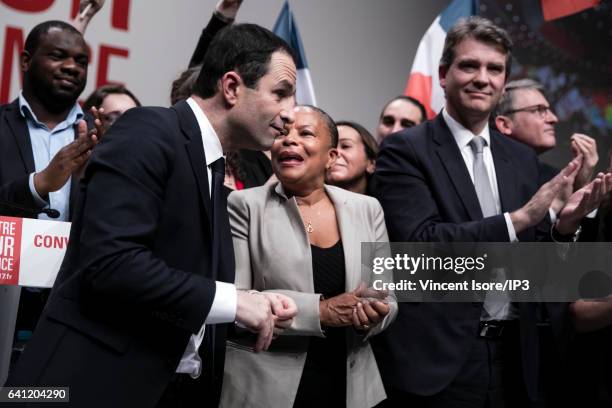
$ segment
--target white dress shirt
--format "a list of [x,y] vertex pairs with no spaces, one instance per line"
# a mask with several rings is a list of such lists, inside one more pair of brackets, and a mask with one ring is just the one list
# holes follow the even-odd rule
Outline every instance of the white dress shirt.
[[[219,139],[211,124],[202,110],[196,102],[191,97],[186,101],[192,110],[197,120],[201,132],[205,156],[209,190],[210,195],[212,187],[212,171],[210,167],[212,163],[223,156],[223,150]],[[229,283],[217,281],[215,296],[210,310],[205,320],[205,324],[229,323],[235,321],[237,301],[237,296],[235,285]],[[198,352],[199,347],[203,341],[205,325],[201,325],[203,326],[197,334],[192,334],[186,349],[177,368],[176,372],[189,374],[194,378],[198,378],[201,373],[202,362]]]
[[[501,205],[494,163],[490,147],[490,133],[488,123],[479,135],[474,134],[458,122],[447,113],[446,109],[442,110],[443,117],[451,132],[460,151],[472,181],[474,183],[473,165],[474,159],[474,155],[469,144],[475,136],[481,136],[486,142],[483,148],[483,159],[488,175],[489,180],[496,205],[497,213],[501,213]],[[518,241],[514,227],[508,212],[505,212],[504,215],[507,227],[510,242]]]

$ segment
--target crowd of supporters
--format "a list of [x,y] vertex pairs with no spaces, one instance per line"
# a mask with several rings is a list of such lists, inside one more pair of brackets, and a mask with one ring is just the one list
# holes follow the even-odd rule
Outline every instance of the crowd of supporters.
[[[273,92],[284,110],[265,125],[278,133],[265,151],[262,143],[237,143],[238,149],[204,142],[209,191],[201,201],[216,223],[229,224],[234,249],[218,249],[225,259],[212,256],[212,264],[230,270],[236,290],[268,309],[273,328],[265,328],[240,314],[240,298],[225,341],[219,347],[213,321],[183,337],[168,378],[161,385],[152,380],[150,386],[156,389],[142,406],[193,406],[200,399],[210,406],[237,407],[612,407],[612,302],[608,297],[564,303],[518,303],[490,298],[478,303],[400,303],[392,291],[375,290],[362,273],[363,242],[557,242],[563,252],[574,242],[608,241],[612,235],[610,211],[611,170],[596,172],[599,161],[595,139],[583,134],[571,135],[572,160],[561,170],[543,163],[536,156],[556,146],[555,117],[542,85],[528,78],[509,81],[512,44],[505,30],[479,16],[462,20],[449,31],[440,63],[440,81],[447,99],[445,108],[429,121],[423,104],[409,96],[396,96],[383,106],[374,136],[356,118],[332,118],[320,107],[294,104],[295,74],[292,51],[278,38],[247,25],[233,25],[242,0],[220,0],[185,69],[169,87],[173,116],[222,94],[228,105],[238,104],[243,113],[215,122],[216,111],[195,112],[200,133],[221,134],[220,127],[238,135],[255,133],[244,124],[259,124],[267,102],[257,92],[264,92],[268,77],[284,78]],[[87,26],[105,1],[83,1],[80,15],[71,23],[50,20],[37,25],[28,35],[22,56],[23,86],[18,98],[0,109],[0,215],[31,217],[32,209],[55,208],[61,221],[73,221],[73,230],[87,231],[89,184],[99,172],[122,173],[124,164],[111,161],[113,142],[138,147],[138,142],[121,142],[121,137],[146,138],[147,134],[130,134],[130,124],[147,119],[138,97],[122,84],[105,84],[86,97],[82,107],[78,102],[87,80],[88,52],[83,36]],[[38,386],[63,384],[26,383],[24,370],[38,360],[42,378],[68,378],[50,371],[28,347],[36,341],[37,324],[61,308],[44,310],[51,291],[23,287],[17,315],[10,384]],[[90,277],[77,286],[92,299],[81,301],[78,313],[118,332],[126,328],[89,309],[93,301],[131,305],[114,281],[104,283],[106,267],[123,274],[108,261],[97,260]],[[164,152],[152,183],[122,205],[138,207],[141,196],[156,195],[165,204],[176,168],[164,162],[177,154]],[[183,326],[170,307],[150,313],[164,323],[149,332],[132,334],[134,339],[156,335],[167,325]],[[50,302],[60,302],[75,278],[65,273],[56,282]],[[160,222],[160,230],[134,239],[156,253],[157,234],[176,232]],[[84,260],[73,237],[63,270]],[[76,325],[74,329],[95,344],[97,328]],[[248,36],[267,38],[266,49],[249,49]],[[261,63],[246,60],[235,47],[244,42],[248,55],[263,54]],[[95,223],[111,239],[129,241],[117,230]],[[215,174],[223,174],[223,201],[214,195]],[[219,387],[199,396],[200,375]],[[131,346],[108,339],[114,357]],[[212,243],[224,237],[211,220]],[[79,242],[100,238],[93,232],[79,234]],[[170,119],[160,114],[157,127],[164,130]],[[226,160],[210,161],[211,150]],[[134,368],[146,378],[147,366]],[[90,167],[89,160],[108,144]],[[151,173],[150,163],[142,162],[143,171]],[[220,75],[211,86],[210,72]],[[381,248],[371,256],[389,255]],[[79,402],[78,386],[70,383]],[[122,152],[128,162],[134,152]],[[136,307],[149,307],[147,298]],[[71,363],[86,370],[87,363]],[[195,221],[185,218],[182,228]],[[117,214],[127,211],[117,204]],[[213,354],[200,352],[208,346]]]

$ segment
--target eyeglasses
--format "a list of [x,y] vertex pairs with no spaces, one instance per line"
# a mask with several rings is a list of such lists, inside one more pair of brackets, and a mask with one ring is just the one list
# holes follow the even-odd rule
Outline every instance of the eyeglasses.
[[517,109],[514,109],[506,112],[505,114],[511,114],[519,112],[524,112],[537,113],[541,118],[545,118],[549,113],[554,115],[554,113],[550,106],[543,105],[539,104],[540,105],[535,105]]

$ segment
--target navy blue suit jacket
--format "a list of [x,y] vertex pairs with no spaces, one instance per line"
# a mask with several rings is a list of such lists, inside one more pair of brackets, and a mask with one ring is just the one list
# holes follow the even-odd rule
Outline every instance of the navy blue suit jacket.
[[[376,195],[384,209],[390,241],[403,242],[509,242],[508,230],[503,214],[483,218],[475,189],[467,168],[451,132],[440,113],[434,120],[389,136],[382,143],[375,174],[377,190]],[[432,395],[444,389],[458,374],[476,338],[482,309],[482,303],[400,303],[397,321],[377,339],[378,357],[384,381],[397,389],[421,395]],[[533,196],[542,182],[541,165],[532,150],[491,130],[491,150],[495,166],[502,212],[511,212],[521,207]],[[525,381],[529,394],[534,397],[537,391],[538,364],[537,357],[537,334],[535,304],[519,304],[521,338]],[[550,222],[548,218],[536,228],[530,228],[518,234],[519,241],[549,240]]]
[[[75,406],[103,407],[120,406],[154,407],[174,373],[191,335],[198,332],[206,319],[215,295],[215,280],[234,282],[234,264],[232,243],[227,216],[218,230],[211,222],[211,206],[202,137],[195,116],[185,101],[170,108],[135,108],[124,114],[111,128],[94,151],[81,184],[67,253],[53,289],[51,297],[34,335],[9,382],[13,384],[70,386],[70,401]],[[223,366],[225,327],[217,326],[215,350],[201,350],[205,368],[199,383],[199,398],[213,398],[218,393]],[[225,255],[218,260],[219,268],[212,271],[214,236]],[[206,365],[214,364],[214,374],[208,372]]]

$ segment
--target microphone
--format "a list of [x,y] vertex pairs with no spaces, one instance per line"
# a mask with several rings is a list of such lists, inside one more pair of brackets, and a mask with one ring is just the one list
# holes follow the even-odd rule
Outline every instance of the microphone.
[[60,214],[58,210],[50,208],[33,208],[24,206],[8,201],[0,200],[0,207],[3,207],[15,210],[20,211],[29,215],[36,216],[42,213],[46,214],[49,217],[54,219],[59,218]]

